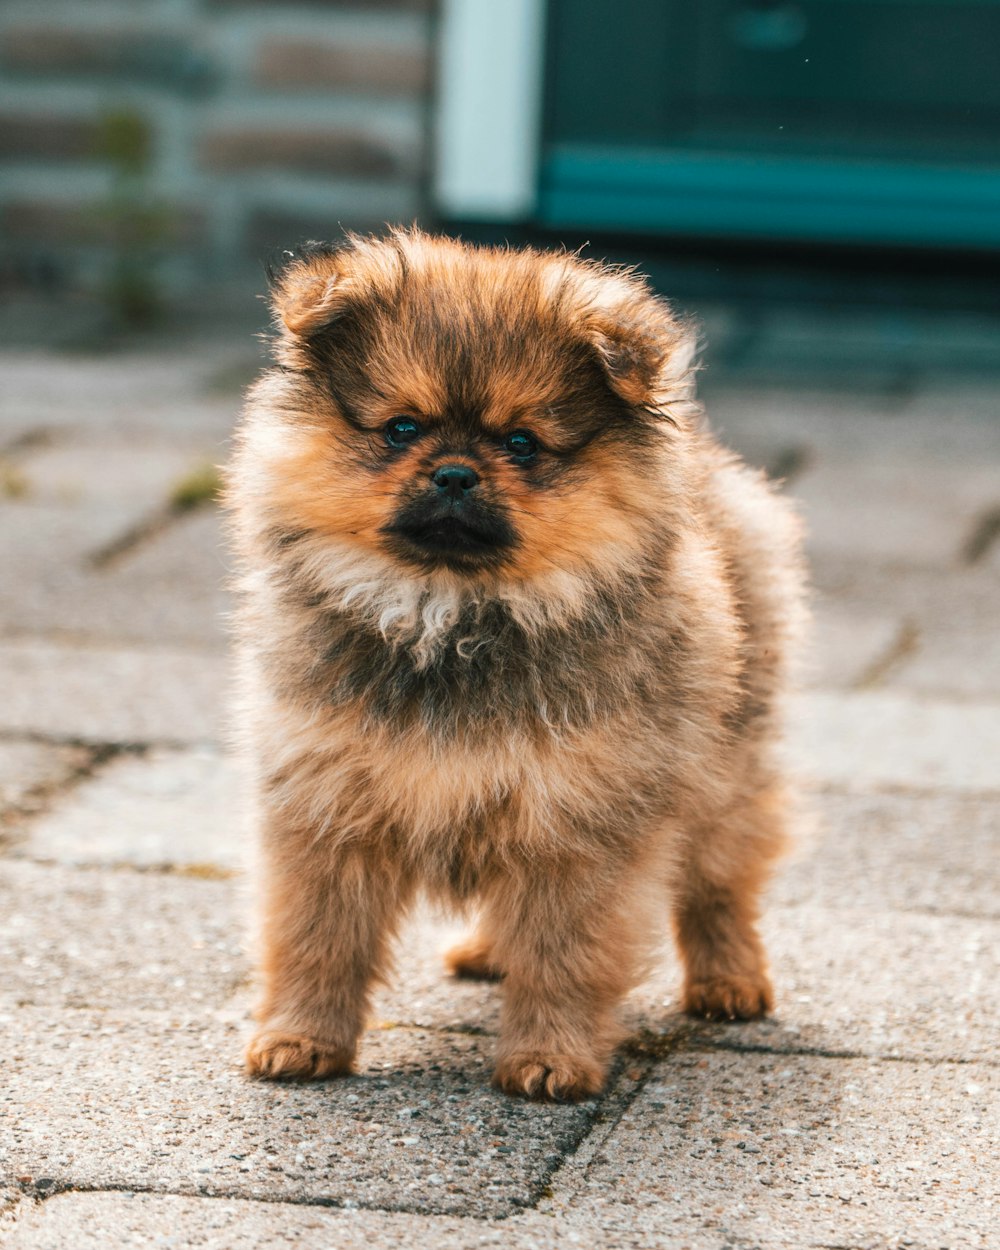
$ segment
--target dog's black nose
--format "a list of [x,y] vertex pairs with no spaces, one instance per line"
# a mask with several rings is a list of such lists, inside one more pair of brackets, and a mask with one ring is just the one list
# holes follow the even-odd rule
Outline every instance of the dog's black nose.
[[432,475],[432,481],[441,493],[447,495],[453,500],[461,499],[465,494],[476,486],[479,481],[479,477],[475,470],[466,465],[458,464],[446,464],[437,468]]

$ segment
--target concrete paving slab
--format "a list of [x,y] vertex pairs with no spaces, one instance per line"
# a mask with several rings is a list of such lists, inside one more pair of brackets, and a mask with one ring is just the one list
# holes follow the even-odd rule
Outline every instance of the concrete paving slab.
[[919,387],[901,409],[900,414],[908,423],[922,421],[950,432],[955,417],[963,418],[967,422],[977,422],[995,439],[997,435],[996,421],[1000,416],[1000,389],[995,380],[989,379],[973,382],[957,377],[947,380],[933,376],[922,378]]
[[[144,1250],[148,1247],[183,1247],[188,1250],[232,1250],[236,1247],[298,1247],[302,1250],[334,1246],[341,1250],[367,1250],[376,1245],[411,1246],[448,1245],[451,1236],[471,1237],[478,1226],[471,1221],[442,1217],[420,1217],[356,1210],[344,1212],[321,1207],[224,1199],[188,1198],[159,1194],[103,1192],[59,1194],[36,1206],[22,1222],[15,1239],[3,1244],[11,1250],[63,1250],[71,1245],[76,1250]],[[450,1244],[470,1245],[476,1242],[450,1240]]]
[[777,1245],[858,1247],[985,1247],[993,1243],[1000,1179],[993,1164],[999,1127],[1000,1075],[995,1068],[969,1064],[912,1064],[765,1055],[680,1054],[664,1063],[608,1136],[574,1157],[553,1181],[554,1198],[541,1206],[580,1228],[618,1226],[631,1232],[664,1233],[676,1244],[747,1247]]
[[915,463],[914,454],[907,455],[899,468],[885,454],[868,462],[854,455],[845,463],[819,461],[795,481],[793,491],[806,523],[808,553],[813,557],[829,552],[855,559],[907,562],[917,565],[945,565],[956,560],[981,511],[1000,502],[1000,444],[994,461],[984,464]]
[[5,535],[0,555],[0,572],[20,593],[6,596],[0,616],[0,630],[9,636],[31,634],[73,641],[108,641],[224,647],[223,619],[229,604],[222,585],[227,575],[227,561],[218,514],[210,507],[175,520],[105,566],[95,567],[94,558],[112,550],[160,505],[154,500],[140,508],[122,503],[77,508],[33,505],[0,504],[0,519]]
[[244,945],[245,900],[232,883],[171,875],[73,870],[6,859],[0,866],[0,1011],[27,1005],[53,1012],[71,1009],[122,1010],[134,1007],[154,1011],[212,1009],[229,999],[248,974]]
[[811,691],[791,701],[786,754],[793,768],[811,782],[862,789],[885,786],[1000,792],[1000,705],[961,703],[875,690],[850,693]]
[[248,789],[236,761],[209,749],[178,751],[156,748],[140,755],[124,755],[110,762],[100,773],[82,784],[34,824],[18,852],[33,859],[66,864],[161,868],[180,867],[238,871],[244,866],[248,847],[245,798]]
[[17,463],[24,479],[27,499],[78,508],[115,502],[134,506],[137,518],[167,503],[175,487],[219,451],[208,439],[201,443],[189,436],[172,439],[158,436],[135,439],[80,433],[71,438],[55,439],[18,457]]
[[321,1084],[285,1085],[250,1081],[238,1066],[243,1021],[148,1013],[62,1013],[24,1009],[6,1014],[5,1080],[0,1093],[0,1131],[7,1146],[6,1172],[36,1190],[44,1178],[52,1188],[128,1189],[372,1207],[393,1210],[497,1217],[533,1203],[557,1163],[580,1142],[598,1115],[600,1103],[554,1106],[511,1099],[489,1088],[490,1047],[480,1038],[402,1029],[371,1032],[363,1039],[359,1076]]
[[152,432],[195,432],[216,441],[226,440],[239,407],[239,399],[228,391],[213,394],[212,383],[228,366],[246,358],[245,343],[210,342],[157,351],[127,351],[91,356],[25,351],[0,353],[0,385],[5,397],[0,434],[2,440],[24,430],[83,428],[135,433]]
[[7,1246],[14,1234],[16,1228],[33,1209],[35,1205],[31,1200],[24,1198],[20,1190],[0,1182],[0,1246]]
[[1000,616],[1000,581],[993,570],[983,566],[921,567],[834,555],[828,552],[812,559],[810,572],[817,593],[825,603],[848,615],[867,618],[887,615],[908,622],[921,633],[936,631],[946,635],[962,630],[989,631]]
[[775,455],[790,446],[799,446],[824,463],[884,463],[887,473],[898,474],[913,456],[921,465],[968,465],[978,467],[996,463],[1000,450],[1000,435],[995,419],[999,405],[996,383],[975,387],[956,388],[951,395],[930,385],[909,397],[883,391],[858,389],[853,392],[801,385],[713,384],[710,374],[705,378],[709,423],[726,441],[763,467],[773,462]]
[[865,615],[845,611],[830,603],[822,602],[815,606],[808,647],[802,665],[801,680],[811,688],[852,688],[890,651],[900,634],[901,622],[888,614]]
[[26,1213],[9,1250],[108,1250],[109,1245],[124,1250],[145,1250],[149,1246],[189,1250],[250,1250],[295,1247],[299,1250],[432,1250],[567,1250],[574,1246],[642,1250],[681,1243],[615,1229],[608,1240],[598,1224],[584,1229],[560,1218],[528,1212],[500,1221],[483,1221],[467,1218],[394,1213],[358,1209],[334,1210],[317,1206],[145,1194],[105,1192],[58,1194]]
[[5,692],[0,708],[0,730],[9,735],[40,735],[59,740],[79,740],[91,743],[212,742],[219,737],[227,717],[228,688],[227,661],[221,654],[178,647],[127,647],[108,645],[74,645],[28,640],[0,642],[0,688]]
[[887,673],[882,684],[884,688],[905,691],[913,694],[969,700],[1000,701],[1000,630],[994,629],[962,629],[926,631],[917,639],[914,649]]
[[804,835],[776,876],[770,895],[772,907],[815,905],[933,913],[1000,919],[1000,797],[935,791],[827,791],[805,798],[819,824],[811,834]]
[[[992,1057],[995,1047],[995,1023],[987,987],[1000,976],[1000,924],[994,921],[810,905],[769,910],[763,926],[779,993],[776,1019],[748,1026],[698,1026],[697,1035],[712,1045],[919,1057]],[[240,883],[193,880],[170,875],[71,871],[8,861],[0,889],[7,916],[0,926],[0,948],[8,975],[0,1003],[120,1009],[127,1005],[183,1009],[197,1003],[244,1012],[248,1004],[250,893]],[[501,994],[495,985],[452,980],[445,975],[439,954],[461,930],[424,912],[403,929],[395,974],[374,999],[372,1021],[378,1028],[416,1027],[481,1035],[498,1032]],[[632,1027],[688,1036],[694,1028],[676,1015],[681,972],[668,949],[649,978],[634,994],[626,1014]]]
[[224,586],[231,567],[221,532],[221,518],[215,508],[205,508],[178,519],[92,576],[75,607],[78,630],[94,637],[159,644],[177,644],[224,650],[228,644],[225,622],[232,605]]
[[33,800],[62,785],[88,763],[91,756],[87,749],[52,745],[43,742],[8,740],[0,742],[0,815],[25,806],[34,806]]
[[123,503],[95,505],[82,511],[68,506],[37,502],[30,499],[0,500],[0,580],[7,589],[0,607],[0,635],[22,631],[75,630],[74,610],[85,590],[89,577],[88,558],[92,552],[114,541],[133,524],[137,516],[136,508]]
[[812,907],[769,911],[761,925],[776,989],[775,1015],[765,1020],[735,1025],[690,1022],[678,1012],[679,971],[666,959],[651,979],[634,994],[629,1014],[633,1026],[651,1028],[659,1035],[691,1038],[698,1044],[734,1049],[877,1056],[898,1059],[972,1059],[996,1062],[997,1018],[991,987],[1000,980],[1000,924],[994,921]]
[[726,445],[738,451],[757,467],[769,469],[795,451],[803,468],[837,444],[838,431],[852,439],[861,438],[865,447],[877,450],[878,444],[873,432],[892,420],[893,401],[882,393],[838,394],[822,389],[715,384],[709,374],[705,379],[706,407],[709,424]]

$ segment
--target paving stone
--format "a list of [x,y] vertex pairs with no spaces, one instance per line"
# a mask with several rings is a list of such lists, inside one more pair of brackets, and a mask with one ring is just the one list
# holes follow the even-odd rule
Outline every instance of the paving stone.
[[250,1081],[239,1067],[242,1021],[150,1013],[62,1013],[22,1009],[6,1015],[5,1077],[0,1093],[0,1132],[7,1147],[6,1170],[14,1177],[47,1178],[54,1188],[125,1189],[367,1206],[440,1214],[505,1215],[533,1201],[560,1159],[578,1144],[598,1114],[598,1103],[558,1107],[509,1098],[489,1087],[490,1053],[481,1038],[412,1030],[374,1031],[363,1039],[359,1076],[321,1084],[289,1085]]
[[794,446],[804,452],[806,462],[884,464],[887,477],[899,477],[914,459],[925,470],[938,466],[968,465],[978,471],[996,462],[1000,451],[1000,429],[994,419],[999,404],[996,385],[959,389],[946,403],[932,387],[905,401],[897,395],[876,390],[838,391],[808,386],[776,386],[717,384],[707,375],[707,408],[710,425],[730,444],[762,467],[773,463],[776,456]]
[[356,1210],[346,1212],[308,1206],[224,1199],[188,1198],[161,1194],[104,1192],[57,1194],[23,1217],[15,1239],[3,1244],[11,1250],[63,1250],[71,1245],[76,1250],[144,1250],[148,1247],[183,1247],[188,1250],[232,1250],[236,1247],[297,1247],[301,1250],[333,1246],[341,1250],[364,1250],[381,1245],[418,1247],[479,1244],[465,1240],[456,1243],[451,1237],[472,1237],[478,1224],[448,1217],[421,1217]]
[[[810,906],[769,909],[764,929],[778,988],[777,1019],[739,1028],[705,1026],[700,1032],[707,1044],[936,1057],[990,1057],[995,1045],[995,1024],[986,987],[999,975],[1000,926],[996,921]],[[8,861],[0,899],[8,898],[9,916],[0,926],[0,948],[10,971],[2,1002],[75,1006],[221,1004],[248,979],[249,966],[244,956],[250,911],[244,886],[151,874],[77,873]],[[495,985],[454,980],[445,975],[439,953],[461,930],[422,913],[403,930],[395,973],[374,999],[372,1022],[380,1028],[408,1026],[481,1034],[498,1032],[501,994]],[[680,975],[676,961],[667,950],[648,981],[635,992],[626,1014],[632,1027],[687,1034],[693,1028],[675,1014]],[[230,1005],[241,1012],[250,999],[242,987]],[[186,917],[181,942],[176,932],[177,915]]]
[[0,814],[29,802],[36,793],[50,790],[63,784],[90,760],[90,753],[80,748],[62,747],[40,742],[11,740],[0,742]]
[[0,575],[19,592],[6,597],[0,615],[0,631],[10,635],[34,634],[76,641],[114,641],[225,647],[224,617],[230,605],[222,584],[227,576],[227,559],[217,510],[207,508],[179,518],[100,568],[94,558],[115,549],[119,541],[133,532],[133,524],[152,515],[149,508],[138,509],[122,503],[76,508],[15,503],[0,506],[5,538],[0,557]]
[[126,434],[159,431],[170,435],[195,432],[221,444],[230,433],[240,403],[229,391],[214,394],[211,383],[228,365],[247,356],[247,343],[234,344],[222,337],[149,351],[135,350],[89,356],[61,354],[39,350],[0,353],[0,384],[5,400],[0,418],[0,446],[29,432],[66,429],[111,430]]
[[958,631],[989,631],[1000,616],[1000,580],[991,569],[983,567],[918,567],[889,562],[852,558],[828,552],[812,560],[811,572],[814,585],[823,602],[839,611],[861,618],[889,615],[910,624],[922,635],[936,631],[946,636]]
[[[957,414],[965,418],[967,422],[977,421],[996,437],[996,421],[1000,414],[1000,389],[992,378],[973,382],[960,378],[946,379],[933,375],[922,380],[919,388],[901,410],[900,416],[908,422],[926,421],[928,425],[942,427],[942,419],[946,421]],[[950,422],[945,428],[952,429]]]
[[135,509],[121,503],[93,506],[83,511],[68,507],[21,499],[0,501],[0,580],[7,589],[0,607],[0,633],[9,634],[21,631],[76,630],[75,615],[91,581],[90,555],[119,538],[136,519]]
[[973,700],[1000,700],[1000,630],[987,628],[978,630],[965,629],[925,631],[916,638],[913,650],[887,673],[882,683],[885,688],[903,690],[912,694],[950,697]]
[[885,785],[963,790],[1000,791],[1000,705],[959,703],[881,691],[847,693],[811,691],[791,701],[786,753],[793,767],[812,782],[865,789]]
[[812,557],[829,551],[864,560],[908,562],[919,565],[943,565],[957,559],[981,511],[1000,502],[1000,472],[995,468],[1000,455],[1000,445],[997,460],[986,464],[918,462],[912,452],[905,456],[905,472],[895,470],[884,455],[868,461],[854,455],[844,462],[821,461],[795,481],[793,492],[806,522],[808,551]]
[[994,1068],[971,1064],[907,1064],[800,1056],[676,1054],[663,1064],[609,1135],[571,1161],[554,1182],[555,1198],[542,1206],[577,1228],[619,1226],[632,1232],[668,1230],[673,1244],[723,1246],[858,1246],[985,1247],[993,1243],[1000,1179],[994,1166],[1000,1102],[1000,1073]]
[[229,882],[168,875],[74,870],[7,860],[0,864],[0,1011],[22,1006],[43,1008],[50,1013],[67,1009],[122,1010],[135,1006],[154,1011],[191,1010],[203,1002],[212,1008],[227,1000],[247,975],[242,894]]
[[0,642],[0,688],[5,692],[0,708],[0,729],[8,734],[35,734],[94,743],[209,742],[217,738],[226,719],[227,689],[227,663],[219,654],[175,647],[118,647],[110,645],[62,645],[41,641]]
[[221,534],[221,517],[215,508],[205,508],[179,519],[147,541],[141,543],[92,579],[81,609],[93,634],[130,641],[185,644],[224,649],[229,645],[224,622],[232,606],[224,585],[230,570],[229,556]]
[[894,1059],[976,1059],[995,1063],[997,1023],[992,986],[1000,980],[1000,925],[995,921],[814,907],[772,909],[761,924],[776,988],[775,1016],[765,1020],[739,1025],[695,1023],[677,1013],[680,974],[666,959],[633,997],[628,1016],[633,1025],[670,1037],[696,1037],[698,1044],[750,1050],[810,1051],[823,1054],[883,1056]]
[[34,823],[19,853],[37,860],[80,865],[127,865],[144,868],[178,867],[239,870],[244,864],[249,842],[245,811],[246,783],[233,759],[207,749],[180,751],[157,749],[138,756],[126,755],[114,760]]
[[72,439],[56,440],[18,456],[17,463],[25,482],[25,497],[74,508],[116,502],[134,506],[136,521],[168,502],[176,486],[219,452],[208,440],[199,443],[190,437],[169,440],[161,436],[127,439],[78,435]]
[[121,1250],[145,1250],[149,1246],[207,1250],[251,1250],[256,1247],[295,1247],[299,1250],[470,1250],[489,1247],[499,1250],[543,1250],[597,1246],[639,1250],[682,1243],[658,1239],[651,1243],[648,1232],[627,1233],[615,1228],[611,1240],[603,1238],[598,1223],[584,1230],[560,1218],[528,1212],[500,1221],[363,1210],[333,1210],[315,1206],[135,1193],[60,1193],[25,1214],[9,1250],[106,1250],[112,1245]]
[[857,684],[891,649],[899,636],[902,623],[888,614],[864,615],[844,611],[829,602],[816,604],[801,676],[803,684],[823,688],[849,688]]
[[920,912],[1000,919],[1000,797],[946,792],[828,791],[806,797],[805,803],[816,825],[802,837],[778,871],[770,896],[773,907],[812,905]]

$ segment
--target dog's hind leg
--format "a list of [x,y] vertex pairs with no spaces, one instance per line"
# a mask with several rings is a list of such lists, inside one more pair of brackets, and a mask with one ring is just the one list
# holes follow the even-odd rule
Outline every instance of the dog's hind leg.
[[764,948],[757,930],[761,892],[770,873],[771,863],[784,846],[784,797],[770,788],[742,801],[707,826],[689,830],[688,850],[675,889],[674,916],[675,935],[684,966],[683,1009],[690,1014],[714,1019],[751,1019],[765,1014],[773,1008],[773,994]]
[[450,948],[444,955],[446,969],[455,977],[479,980],[499,980],[503,973],[495,954],[495,941],[482,921],[480,924],[461,941]]

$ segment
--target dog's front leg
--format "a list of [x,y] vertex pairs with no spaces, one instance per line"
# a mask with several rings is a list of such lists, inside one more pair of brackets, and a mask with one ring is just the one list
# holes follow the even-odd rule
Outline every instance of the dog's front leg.
[[616,1009],[636,979],[642,927],[636,882],[610,865],[562,861],[547,868],[538,865],[529,878],[512,883],[489,902],[485,918],[494,951],[503,970],[503,1017],[494,1081],[507,1092],[545,1099],[576,1100],[596,1094],[603,1086],[610,1057],[622,1033]]
[[350,1072],[367,1012],[370,986],[384,971],[395,926],[404,899],[401,881],[390,863],[366,849],[329,847],[306,830],[276,828],[273,823],[265,832],[263,852],[266,863],[261,968],[265,990],[257,1014],[261,1026],[246,1049],[246,1067],[251,1074],[269,1078],[321,1079]]

